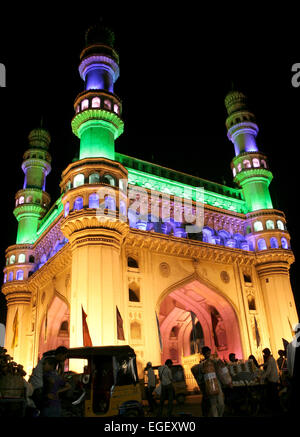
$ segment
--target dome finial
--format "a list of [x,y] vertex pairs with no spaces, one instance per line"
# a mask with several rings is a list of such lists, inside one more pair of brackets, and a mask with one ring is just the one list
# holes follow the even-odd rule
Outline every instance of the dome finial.
[[89,27],[85,34],[85,40],[86,46],[92,45],[95,44],[102,44],[100,43],[107,45],[111,47],[114,47],[115,37],[114,32],[108,27],[104,25],[103,19],[104,18],[100,17],[97,23]]

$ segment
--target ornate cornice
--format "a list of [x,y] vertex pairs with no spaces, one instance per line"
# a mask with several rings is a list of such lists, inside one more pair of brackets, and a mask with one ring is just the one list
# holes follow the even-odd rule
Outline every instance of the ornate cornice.
[[232,263],[257,266],[264,264],[271,265],[269,264],[280,263],[288,266],[294,262],[294,254],[289,250],[276,249],[260,252],[245,251],[241,249],[237,249],[196,241],[151,233],[133,229],[127,236],[125,242],[126,251],[133,249],[146,249],[153,252],[190,258],[198,260],[205,260],[219,263],[234,264]]
[[2,287],[2,291],[3,293],[6,297],[7,305],[18,304],[29,304],[31,299],[31,292],[29,289],[28,285],[28,281],[12,281],[5,283]]
[[27,285],[27,289],[28,288],[33,291],[36,287],[38,288],[45,285],[51,281],[55,275],[56,275],[69,265],[71,265],[72,255],[70,248],[70,244],[68,243],[58,252],[52,257],[38,270],[26,281]]
[[294,263],[295,259],[293,252],[291,250],[281,249],[272,249],[270,250],[266,250],[256,253],[256,267],[258,271],[262,274],[273,269],[280,273],[289,270],[291,264]]
[[227,247],[187,239],[168,236],[141,231],[133,229],[127,236],[125,242],[126,250],[139,248],[140,249],[146,249],[152,252],[160,253],[173,256],[192,258],[198,260],[202,259],[219,263],[225,263],[230,264],[234,263],[247,264],[255,264],[255,254],[252,252],[244,251],[240,249],[234,249]]
[[79,235],[81,239],[90,237],[97,238],[97,234],[101,238],[106,238],[110,233],[113,239],[118,239],[120,243],[129,231],[129,226],[127,222],[119,220],[117,214],[111,214],[103,215],[98,214],[93,211],[85,209],[71,212],[67,217],[62,220],[61,225],[61,229],[64,234],[69,240],[74,241],[77,237]]

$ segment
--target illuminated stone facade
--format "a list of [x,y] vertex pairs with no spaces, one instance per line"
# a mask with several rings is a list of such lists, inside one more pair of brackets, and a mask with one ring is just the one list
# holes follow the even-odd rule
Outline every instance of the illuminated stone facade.
[[[226,359],[231,351],[241,359],[253,354],[260,360],[262,348],[269,347],[275,355],[282,346],[282,338],[292,340],[292,327],[298,319],[289,276],[289,267],[294,260],[284,213],[273,208],[268,186],[273,178],[265,156],[259,151],[255,140],[258,130],[253,114],[248,110],[244,94],[232,90],[226,97],[228,138],[234,143],[235,156],[231,165],[237,188],[232,188],[114,152],[114,142],[123,131],[121,100],[114,94],[113,86],[119,75],[118,56],[113,47],[113,34],[106,29],[91,28],[86,36],[86,47],[81,54],[79,70],[86,89],[76,97],[72,130],[80,139],[79,159],[71,163],[62,173],[60,197],[49,210],[50,198],[45,191],[46,176],[50,171],[50,134],[43,128],[33,130],[29,136],[29,148],[25,153],[22,168],[25,174],[24,186],[16,195],[15,215],[19,223],[16,244],[7,249],[3,289],[8,305],[5,346],[16,361],[23,364],[29,374],[43,352],[61,345],[73,347],[83,346],[82,308],[87,315],[87,322],[93,346],[129,343],[136,351],[140,370],[149,360],[156,364],[170,357],[177,362],[197,352],[204,343]],[[116,307],[122,316],[125,340],[118,340]],[[189,232],[192,214],[201,219],[201,226]],[[157,326],[158,319],[163,346],[161,353]],[[196,318],[193,332],[192,315]]]

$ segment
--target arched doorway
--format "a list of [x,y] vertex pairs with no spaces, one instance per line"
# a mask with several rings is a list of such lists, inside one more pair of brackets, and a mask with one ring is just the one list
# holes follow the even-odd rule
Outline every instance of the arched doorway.
[[69,308],[66,302],[61,298],[57,295],[55,295],[50,305],[49,305],[43,318],[40,332],[39,345],[39,351],[38,355],[40,359],[44,352],[55,349],[59,346],[69,347],[69,321],[70,319]]
[[221,359],[228,359],[229,353],[234,352],[238,358],[243,358],[243,354],[238,319],[233,306],[227,298],[219,292],[208,285],[195,278],[191,279],[180,285],[171,288],[165,292],[160,304],[159,311],[159,323],[163,346],[162,357],[162,363],[169,357],[176,363],[182,363],[182,357],[186,357],[201,351],[202,346],[206,345],[210,347],[213,353],[216,352]]

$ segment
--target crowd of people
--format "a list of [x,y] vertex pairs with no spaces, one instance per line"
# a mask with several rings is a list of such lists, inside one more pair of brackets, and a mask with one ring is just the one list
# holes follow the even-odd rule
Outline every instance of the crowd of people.
[[[70,390],[70,385],[64,377],[65,361],[67,357],[68,349],[60,345],[55,351],[46,352],[33,370],[27,383],[25,378],[26,374],[22,365],[17,364],[4,348],[0,348],[0,399],[6,396],[5,390],[18,390],[22,392],[26,401],[26,414],[30,416],[53,417],[60,417],[62,412],[61,403],[61,394]],[[283,350],[279,350],[277,361],[272,355],[270,349],[266,348],[263,351],[263,363],[259,364],[254,356],[250,354],[249,358],[257,370],[256,374],[259,381],[265,384],[266,402],[272,414],[278,415],[283,412],[294,412],[299,384],[299,345],[295,339]],[[233,364],[239,362],[234,353],[229,354],[229,362],[220,359],[205,345],[202,349],[202,358],[197,368],[197,373],[193,373],[202,394],[202,416],[220,417],[224,415],[226,398],[224,394],[225,388],[232,389],[232,381],[228,372],[227,380],[219,375],[225,375],[226,364]],[[167,359],[164,364],[158,368],[158,372],[160,384],[156,387],[156,377],[151,362],[148,362],[145,369],[147,376],[146,394],[149,406],[149,411],[157,416],[162,416],[165,402],[167,399],[167,416],[171,416],[173,411],[174,395],[174,381],[172,373],[173,363],[171,359]],[[13,378],[17,387],[8,387],[6,382]],[[157,402],[154,392],[161,399]],[[7,397],[15,397],[12,393]]]
[[[273,415],[278,415],[286,413],[294,414],[296,403],[296,394],[300,393],[299,384],[299,352],[296,360],[296,353],[299,343],[295,343],[295,336],[294,341],[287,345],[286,350],[278,350],[278,358],[276,361],[269,348],[263,349],[263,363],[259,364],[253,354],[247,360],[252,360],[258,382],[265,385],[265,395],[264,402],[266,411]],[[202,412],[203,416],[220,417],[224,416],[225,406],[225,399],[224,392],[225,386],[232,390],[232,381],[226,384],[219,378],[220,372],[218,369],[220,361],[216,355],[212,355],[210,347],[204,346],[201,351],[203,357],[200,361],[195,378],[202,394]],[[157,391],[154,371],[151,362],[147,363],[146,371],[148,375],[148,380],[146,392],[150,413],[157,411],[157,416],[162,416],[164,404],[168,399],[167,415],[170,416],[173,410],[174,391],[171,368],[173,362],[169,359],[159,369],[159,373],[160,385],[159,389],[160,401],[158,406],[152,394]],[[228,363],[224,360],[225,365],[239,362],[234,353],[230,353]],[[299,333],[300,329],[294,333]]]
[[[22,365],[17,364],[7,352],[6,348],[0,348],[0,398],[16,399],[21,398],[26,402],[25,411],[27,416],[35,417],[39,416],[44,417],[57,417],[61,416],[61,403],[60,394],[70,389],[70,384],[67,383],[63,377],[64,367],[64,362],[67,356],[67,348],[62,346],[53,351],[45,353],[34,369],[27,382],[25,378],[26,374]],[[4,413],[14,415],[16,408],[14,404],[7,406]],[[9,378],[14,375],[14,378]]]

